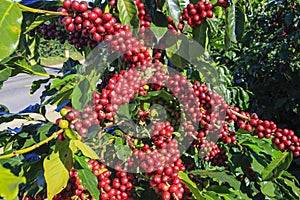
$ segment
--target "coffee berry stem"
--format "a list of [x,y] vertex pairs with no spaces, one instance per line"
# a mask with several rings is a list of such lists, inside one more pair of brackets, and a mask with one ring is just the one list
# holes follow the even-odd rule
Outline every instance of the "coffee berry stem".
[[28,7],[19,3],[16,3],[22,10],[34,13],[47,14],[56,15],[63,16],[67,16],[68,14],[69,13],[58,12],[45,10],[32,8],[30,7]]
[[228,111],[243,119],[247,120],[251,119],[250,118],[235,111],[229,108],[228,110],[230,110]]
[[0,155],[0,160],[3,159],[9,158],[20,155],[27,153],[34,150],[47,143],[53,139],[55,139],[59,134],[63,133],[63,131],[65,130],[61,129],[60,130],[52,134],[51,136],[40,142],[32,145],[32,146],[19,150],[13,152],[9,154],[4,155]]

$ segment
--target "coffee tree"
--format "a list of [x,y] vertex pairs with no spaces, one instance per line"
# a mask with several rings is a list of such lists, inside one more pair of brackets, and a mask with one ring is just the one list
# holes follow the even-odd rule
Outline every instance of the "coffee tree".
[[[235,52],[239,41],[247,38],[246,29],[250,10],[254,11],[265,2],[212,0],[196,1],[161,0],[157,1],[126,0],[94,1],[90,2],[73,0],[53,1],[12,2],[5,0],[1,3],[0,25],[3,38],[0,42],[0,84],[20,73],[45,77],[32,83],[31,94],[44,87],[40,103],[29,107],[18,113],[10,113],[3,105],[0,120],[4,127],[12,121],[27,123],[19,127],[8,127],[0,132],[1,149],[0,196],[5,199],[166,199],[196,199],[299,199],[300,192],[298,179],[287,170],[291,164],[300,154],[300,140],[293,130],[278,126],[275,122],[260,118],[257,114],[246,111],[249,105],[249,91],[233,84],[235,81],[230,71],[235,64],[223,58]],[[40,63],[38,50],[41,38],[71,44],[85,56],[85,63],[81,64],[73,59],[67,59],[58,75],[48,74]]]

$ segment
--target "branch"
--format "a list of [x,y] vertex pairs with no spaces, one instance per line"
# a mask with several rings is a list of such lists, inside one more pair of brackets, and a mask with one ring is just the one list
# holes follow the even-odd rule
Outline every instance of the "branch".
[[67,16],[68,14],[69,13],[58,12],[45,10],[32,8],[30,7],[28,7],[19,3],[16,4],[22,9],[22,10],[31,12],[35,13],[48,14],[63,16]]
[[248,120],[249,118],[248,117],[237,112],[231,109],[228,109],[229,111],[230,112],[243,119]]
[[9,158],[23,154],[24,154],[36,149],[41,146],[47,143],[53,139],[54,139],[65,130],[61,129],[60,130],[54,133],[49,137],[42,141],[31,146],[24,149],[18,150],[13,152],[9,154],[4,155],[0,155],[0,160],[2,159]]

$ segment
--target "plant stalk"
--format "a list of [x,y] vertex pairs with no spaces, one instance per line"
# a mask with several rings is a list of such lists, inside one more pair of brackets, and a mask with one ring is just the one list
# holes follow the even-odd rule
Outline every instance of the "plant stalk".
[[29,147],[19,150],[13,152],[9,154],[1,155],[0,156],[0,160],[3,159],[9,158],[23,154],[27,153],[34,150],[43,145],[47,143],[53,139],[54,139],[65,130],[61,129],[60,130],[54,133],[49,137],[44,140]]
[[48,14],[61,16],[65,16],[69,15],[67,13],[59,12],[45,10],[32,8],[30,7],[28,7],[19,3],[17,3],[17,4],[22,10],[34,13]]
[[250,119],[248,117],[237,112],[231,109],[229,109],[230,112],[243,119],[248,120]]

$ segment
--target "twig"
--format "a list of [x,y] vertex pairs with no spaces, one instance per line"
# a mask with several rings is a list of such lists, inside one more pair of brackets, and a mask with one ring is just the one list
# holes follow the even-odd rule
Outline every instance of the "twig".
[[32,8],[30,7],[28,7],[19,3],[16,4],[22,9],[22,10],[35,13],[48,14],[63,16],[67,16],[68,14],[69,13],[58,12],[45,10]]
[[65,130],[61,129],[60,130],[54,133],[49,137],[42,141],[31,146],[24,149],[18,150],[13,152],[9,154],[4,155],[0,155],[0,160],[2,159],[9,158],[23,154],[24,154],[36,149],[37,148],[47,143],[53,139],[54,139]]
[[229,111],[230,112],[243,119],[248,120],[249,118],[248,117],[237,112],[231,109],[228,109]]

